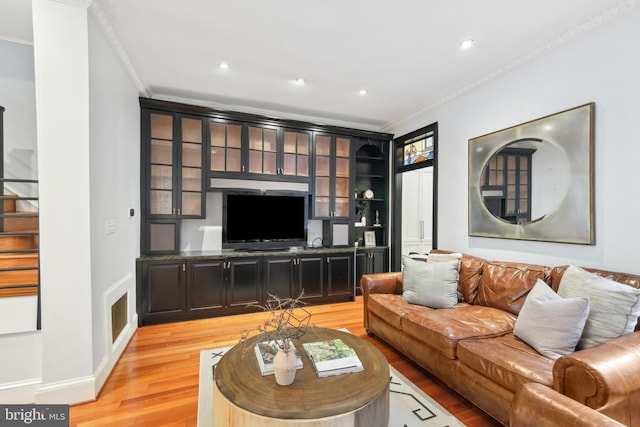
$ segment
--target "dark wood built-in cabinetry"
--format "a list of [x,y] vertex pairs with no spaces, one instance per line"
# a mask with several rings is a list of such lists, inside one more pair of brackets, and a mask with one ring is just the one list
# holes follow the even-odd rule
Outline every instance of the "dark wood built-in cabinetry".
[[249,304],[263,304],[271,293],[282,298],[295,297],[304,289],[304,300],[310,303],[323,303],[349,301],[354,298],[353,271],[354,251],[312,250],[295,255],[288,253],[262,253],[254,255],[221,254],[213,256],[178,257],[173,259],[149,257],[139,259],[137,263],[138,321],[142,325],[250,312]]
[[[388,254],[386,222],[389,214],[388,173],[390,134],[267,117],[171,102],[141,98],[141,254],[137,266],[137,305],[140,325],[245,312],[247,304],[264,303],[267,293],[295,297],[304,289],[304,298],[311,303],[346,301],[355,297],[354,285],[364,273],[386,271]],[[321,222],[323,249],[270,253],[243,253],[215,250],[215,255],[205,256],[180,251],[190,243],[181,241],[181,229],[184,220],[207,219],[207,191],[262,190],[260,181],[269,182],[271,189],[277,180],[286,186],[300,188],[309,193],[309,220]],[[360,204],[368,205],[367,226],[357,226],[356,208]],[[375,232],[376,248],[362,248],[364,231]],[[367,199],[361,192],[370,188],[375,196]],[[357,251],[353,249],[356,240],[361,244]],[[361,191],[355,194],[356,185]]]
[[205,214],[204,169],[204,122],[202,118],[157,111],[143,110],[142,115],[142,179],[143,215],[144,213],[142,252],[159,254],[177,252],[179,243],[180,218],[203,218]]

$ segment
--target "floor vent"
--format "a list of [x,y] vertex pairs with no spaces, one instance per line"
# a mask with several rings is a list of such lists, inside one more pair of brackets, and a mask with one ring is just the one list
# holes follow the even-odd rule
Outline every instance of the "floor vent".
[[127,316],[128,298],[128,294],[126,293],[121,297],[112,305],[111,310],[112,341],[112,343],[115,342],[127,324]]

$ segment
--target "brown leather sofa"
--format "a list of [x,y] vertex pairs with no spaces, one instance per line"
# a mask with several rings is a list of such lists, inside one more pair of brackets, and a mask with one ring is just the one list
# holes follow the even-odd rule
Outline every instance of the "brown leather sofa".
[[[361,280],[364,303],[364,324],[367,331],[390,344],[504,425],[509,425],[512,406],[516,395],[528,383],[540,384],[557,394],[571,399],[627,426],[640,426],[640,332],[635,332],[553,360],[543,356],[514,336],[513,329],[524,300],[538,278],[545,281],[556,292],[566,266],[552,267],[529,264],[489,261],[476,257],[464,255],[461,261],[458,290],[463,300],[453,309],[435,309],[406,302],[401,296],[403,290],[402,273],[396,272],[365,275]],[[640,289],[640,276],[587,269],[599,275]],[[528,394],[518,400],[518,415],[534,411],[543,399],[529,402]]]

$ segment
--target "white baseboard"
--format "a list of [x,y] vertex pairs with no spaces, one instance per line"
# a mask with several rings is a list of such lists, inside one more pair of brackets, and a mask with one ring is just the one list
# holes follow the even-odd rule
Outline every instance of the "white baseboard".
[[96,395],[95,390],[95,376],[87,376],[78,378],[42,385],[35,394],[35,403],[40,404],[72,404],[90,401],[95,399]]
[[18,383],[8,384],[3,384],[0,390],[0,401],[4,404],[20,404],[33,403],[35,400],[35,396],[41,384],[41,379],[37,378],[29,381],[22,381]]

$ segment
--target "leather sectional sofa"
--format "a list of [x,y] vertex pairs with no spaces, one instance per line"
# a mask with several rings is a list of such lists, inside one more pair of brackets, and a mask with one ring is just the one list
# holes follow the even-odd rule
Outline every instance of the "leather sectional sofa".
[[[526,425],[527,416],[535,414],[545,402],[554,402],[548,416],[536,418],[537,425],[558,425],[555,421],[568,420],[567,414],[575,414],[575,401],[596,424],[603,419],[629,426],[640,426],[640,333],[637,326],[633,332],[591,347],[575,351],[556,359],[545,357],[514,335],[513,330],[527,295],[539,278],[556,292],[567,266],[551,267],[530,264],[490,261],[465,254],[460,261],[458,288],[460,302],[452,308],[436,308],[408,303],[403,297],[403,274],[398,272],[364,275],[361,280],[364,303],[364,324],[367,331],[390,344],[504,425],[509,425],[512,411],[514,415],[514,425]],[[640,276],[587,269],[599,276],[640,289]]]

